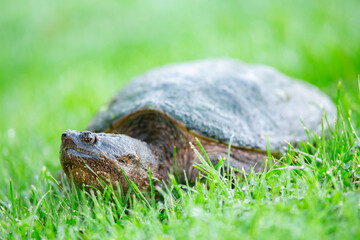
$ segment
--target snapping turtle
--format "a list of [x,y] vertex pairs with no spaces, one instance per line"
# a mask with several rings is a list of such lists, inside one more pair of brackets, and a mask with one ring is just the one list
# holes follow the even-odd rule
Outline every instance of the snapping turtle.
[[190,182],[198,176],[198,170],[192,166],[199,161],[189,143],[194,141],[195,137],[199,138],[213,164],[217,163],[220,158],[227,156],[229,142],[232,138],[231,152],[229,162],[230,167],[248,171],[253,167],[258,171],[266,158],[267,145],[274,152],[279,152],[289,141],[294,143],[308,139],[303,125],[315,131],[320,131],[323,112],[327,112],[328,119],[332,120],[336,111],[332,101],[315,87],[309,84],[292,79],[267,66],[247,64],[233,59],[213,59],[165,66],[150,71],[134,79],[114,97],[112,101],[101,109],[90,123],[86,131],[81,132],[68,130],[63,133],[60,155],[62,166],[67,176],[72,178],[77,185],[89,185],[100,187],[97,177],[109,183],[119,182],[125,192],[129,188],[123,173],[138,185],[140,190],[145,190],[149,183],[149,167],[154,177],[165,180],[174,164],[174,147],[176,147],[176,162],[180,180],[184,180],[185,175]]

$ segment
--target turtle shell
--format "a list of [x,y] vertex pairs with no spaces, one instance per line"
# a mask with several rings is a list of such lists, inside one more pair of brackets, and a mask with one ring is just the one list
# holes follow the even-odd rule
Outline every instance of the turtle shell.
[[336,108],[330,98],[324,94],[317,88],[308,83],[293,79],[268,66],[249,64],[231,59],[212,59],[168,65],[155,69],[135,78],[125,87],[121,90],[109,104],[100,109],[87,128],[92,131],[100,132],[114,125],[121,119],[131,113],[144,109],[154,109],[162,112],[181,123],[190,131],[212,139],[227,143],[231,142],[233,146],[252,149],[266,150],[268,145],[273,150],[279,150],[289,142],[306,141],[307,137],[304,127],[317,132],[321,130],[321,123],[325,111],[329,121],[333,121],[336,112]]

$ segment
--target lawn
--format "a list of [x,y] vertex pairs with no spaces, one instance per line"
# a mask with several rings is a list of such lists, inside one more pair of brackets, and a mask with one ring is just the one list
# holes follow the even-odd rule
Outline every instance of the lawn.
[[[190,239],[360,239],[360,196],[359,191],[360,165],[360,98],[358,78],[360,71],[360,0],[339,1],[325,0],[264,1],[146,0],[141,1],[43,0],[18,2],[6,0],[1,3],[0,19],[0,239],[36,238],[83,239]],[[59,150],[61,133],[67,129],[84,129],[98,109],[134,76],[154,67],[168,63],[224,56],[232,57],[248,62],[270,65],[292,77],[302,79],[316,85],[336,102],[339,110],[337,122],[329,124],[334,128],[330,134],[318,135],[309,132],[309,140],[296,148],[291,147],[281,158],[282,166],[274,166],[262,174],[249,173],[246,177],[228,181],[205,164],[207,183],[198,183],[194,186],[180,186],[175,182],[162,190],[163,199],[155,202],[148,198],[129,197],[124,199],[109,192],[103,196],[90,195],[70,187],[69,181],[58,187],[56,178],[60,169]]]

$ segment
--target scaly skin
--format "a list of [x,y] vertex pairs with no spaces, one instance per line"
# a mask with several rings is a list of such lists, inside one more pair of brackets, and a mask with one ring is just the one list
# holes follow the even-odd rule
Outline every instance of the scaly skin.
[[95,187],[101,191],[102,187],[97,178],[99,178],[107,184],[112,183],[115,190],[117,188],[116,183],[119,183],[125,193],[126,193],[129,187],[127,182],[120,168],[122,169],[127,177],[138,185],[141,191],[144,191],[148,185],[149,167],[153,172],[153,176],[157,177],[158,163],[148,147],[146,143],[140,141],[121,134],[94,133],[87,131],[82,132],[67,130],[62,135],[62,142],[60,152],[60,160],[65,173],[69,179],[73,179],[74,183],[79,187],[83,185]]

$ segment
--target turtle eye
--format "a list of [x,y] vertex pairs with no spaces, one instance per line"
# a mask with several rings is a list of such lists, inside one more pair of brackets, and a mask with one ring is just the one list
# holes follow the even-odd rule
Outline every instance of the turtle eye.
[[96,137],[90,132],[83,132],[80,137],[83,142],[88,143],[95,143],[96,139]]

